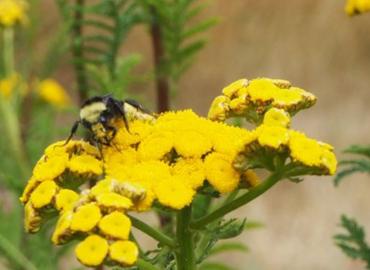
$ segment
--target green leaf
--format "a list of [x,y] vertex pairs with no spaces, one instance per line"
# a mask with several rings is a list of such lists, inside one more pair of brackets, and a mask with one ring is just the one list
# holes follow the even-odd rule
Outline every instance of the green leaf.
[[215,255],[226,252],[234,252],[236,251],[241,252],[248,252],[249,250],[249,248],[244,244],[240,242],[228,242],[224,243],[218,244],[211,250],[210,255]]
[[203,32],[209,29],[214,26],[219,22],[218,18],[210,18],[201,22],[187,30],[182,34],[182,39],[186,39],[195,35]]
[[344,150],[344,153],[357,154],[365,156],[369,158],[370,158],[370,145],[353,145],[348,148]]
[[354,219],[350,219],[344,215],[341,218],[341,225],[346,232],[346,234],[338,234],[334,236],[335,242],[338,247],[349,257],[355,259],[360,259],[364,261],[367,265],[367,269],[370,269],[370,248],[365,239],[365,231]]

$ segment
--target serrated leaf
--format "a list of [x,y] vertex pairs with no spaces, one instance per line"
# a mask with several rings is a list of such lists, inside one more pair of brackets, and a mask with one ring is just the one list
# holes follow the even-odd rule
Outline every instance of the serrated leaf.
[[217,24],[219,20],[216,18],[210,18],[208,19],[203,21],[192,27],[188,29],[183,33],[181,37],[182,39],[186,39],[192,37],[197,34],[201,33],[209,29]]
[[369,158],[370,158],[370,145],[353,145],[343,151],[345,153],[356,154],[363,155]]

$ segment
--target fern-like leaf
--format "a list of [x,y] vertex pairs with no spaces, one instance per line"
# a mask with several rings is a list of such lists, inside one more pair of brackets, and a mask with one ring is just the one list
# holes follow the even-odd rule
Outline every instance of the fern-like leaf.
[[365,231],[354,219],[350,219],[344,215],[341,218],[341,227],[345,229],[347,233],[338,234],[334,236],[335,242],[336,244],[345,254],[354,259],[358,259],[363,260],[366,264],[368,269],[370,269],[370,248],[365,239]]

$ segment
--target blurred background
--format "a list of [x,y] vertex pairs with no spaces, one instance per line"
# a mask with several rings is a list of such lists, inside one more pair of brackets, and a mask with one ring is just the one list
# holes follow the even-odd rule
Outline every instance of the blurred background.
[[[196,20],[218,16],[218,23],[203,34],[209,41],[195,57],[193,64],[181,77],[171,95],[173,109],[191,108],[205,117],[212,100],[225,85],[240,78],[266,77],[288,79],[295,85],[315,94],[319,100],[314,107],[297,115],[293,120],[293,129],[304,131],[309,136],[334,145],[338,158],[342,157],[340,151],[352,144],[368,144],[370,131],[369,115],[370,111],[370,13],[349,19],[344,12],[345,1],[331,0],[272,1],[268,0],[236,0],[230,1],[212,0]],[[340,230],[338,226],[340,214],[345,213],[356,218],[366,228],[370,228],[369,196],[370,182],[364,175],[355,175],[335,188],[331,177],[308,177],[300,184],[283,182],[255,201],[233,214],[239,217],[246,217],[264,224],[263,228],[243,234],[241,238],[250,248],[249,253],[234,253],[218,259],[233,263],[240,270],[274,269],[327,270],[364,269],[363,265],[346,257],[334,244],[332,236]],[[119,51],[123,57],[134,53],[140,55],[140,60],[132,71],[132,75],[139,78],[128,85],[126,95],[136,97],[151,110],[156,111],[155,81],[149,73],[153,68],[153,52],[147,26],[138,25],[131,30]],[[30,20],[38,26],[28,24],[21,29],[24,36],[33,35],[32,43],[18,43],[16,65],[24,66],[24,57],[31,57],[35,60],[32,64],[38,65],[40,56],[44,57],[50,43],[59,33],[62,18],[54,1],[35,1],[30,7],[35,17]],[[59,59],[52,76],[66,89],[74,104],[78,106],[75,73],[67,52]],[[77,109],[54,111],[59,128],[53,139],[66,137],[73,122],[77,116]],[[7,189],[1,188],[0,204],[3,209],[11,209],[16,201],[6,200]],[[48,142],[42,145],[39,140],[33,148],[40,152]],[[44,129],[37,132],[36,140],[51,130]],[[60,269],[65,269],[71,263],[63,261]],[[28,70],[32,78],[33,66]]]

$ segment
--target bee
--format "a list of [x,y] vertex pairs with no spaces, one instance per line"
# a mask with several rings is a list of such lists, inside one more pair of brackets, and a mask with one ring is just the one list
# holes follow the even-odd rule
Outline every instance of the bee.
[[122,101],[114,98],[113,98],[111,94],[103,96],[96,96],[87,100],[82,104],[79,115],[80,119],[75,122],[72,127],[69,136],[66,140],[65,145],[71,140],[77,131],[80,124],[90,131],[92,135],[91,140],[99,146],[104,145],[109,146],[117,133],[117,129],[114,125],[114,120],[122,119],[127,130],[129,133],[128,117],[140,119],[150,119],[155,118],[137,102],[131,99],[126,99]]

